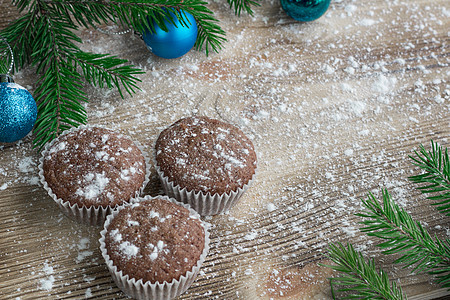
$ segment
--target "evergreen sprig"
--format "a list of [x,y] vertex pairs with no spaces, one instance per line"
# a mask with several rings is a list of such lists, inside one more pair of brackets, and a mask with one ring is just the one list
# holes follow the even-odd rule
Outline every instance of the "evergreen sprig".
[[[130,65],[128,61],[106,54],[98,54],[81,51],[79,46],[82,42],[75,32],[81,27],[94,28],[105,23],[111,23],[130,28],[138,32],[150,31],[155,33],[155,25],[167,31],[166,22],[175,23],[174,17],[184,25],[190,26],[183,11],[191,13],[197,21],[198,35],[195,46],[197,50],[204,49],[207,55],[211,51],[218,52],[226,40],[225,35],[213,13],[207,6],[208,2],[201,0],[30,0],[11,0],[20,12],[20,16],[0,32],[13,48],[16,71],[28,65],[35,66],[39,75],[38,86],[33,94],[38,105],[38,118],[34,130],[35,134],[34,145],[40,149],[49,141],[67,129],[87,122],[87,115],[83,105],[89,99],[82,90],[84,81],[99,87],[117,88],[123,98],[123,89],[130,94],[134,93],[140,80],[136,76],[143,73],[139,68]],[[257,5],[257,0],[230,0],[229,3],[234,6],[237,16],[243,10],[252,15],[251,6]],[[2,71],[6,68],[7,61],[2,60],[0,67]]]
[[425,173],[409,177],[409,180],[415,183],[426,184],[418,188],[423,194],[435,194],[426,198],[435,201],[432,205],[436,205],[438,210],[450,217],[450,163],[448,149],[441,146],[437,143],[431,141],[431,150],[427,151],[423,145],[420,145],[419,151],[414,151],[416,156],[409,156],[413,160],[413,164],[423,170]]
[[399,258],[395,260],[395,263],[401,263],[406,266],[414,266],[414,271],[425,271],[431,274],[439,274],[436,281],[444,287],[450,287],[450,239],[441,240],[436,236],[433,238],[423,226],[420,222],[416,221],[402,208],[395,204],[387,190],[383,190],[383,194],[382,205],[371,193],[366,200],[362,200],[366,210],[356,215],[366,218],[361,223],[365,226],[360,230],[370,236],[377,237],[385,241],[377,245],[382,249],[384,254],[400,254]]
[[251,0],[227,0],[230,6],[230,8],[234,8],[235,14],[239,16],[240,16],[241,12],[244,11],[250,15],[253,16],[253,13],[252,6],[259,6],[259,4],[257,1]]
[[391,283],[386,273],[382,270],[377,270],[373,259],[366,261],[362,253],[355,250],[351,244],[347,243],[347,247],[340,243],[335,244],[330,243],[327,257],[336,265],[326,265],[329,267],[345,275],[330,279],[333,298],[336,298],[334,290],[336,286],[342,286],[336,291],[347,293],[340,299],[371,299],[400,300],[405,298],[401,289],[395,282]]
[[[367,199],[362,199],[364,210],[356,215],[363,218],[361,231],[370,236],[379,238],[384,241],[376,245],[382,249],[383,255],[395,254],[399,256],[394,262],[402,264],[406,267],[411,266],[418,272],[425,272],[436,276],[436,282],[445,288],[450,288],[450,239],[441,240],[436,236],[432,237],[420,222],[414,220],[405,210],[394,203],[388,191],[385,188],[382,192],[382,199],[381,203],[369,192]],[[431,150],[427,151],[421,144],[419,152],[415,151],[416,157],[410,156],[414,164],[426,172],[424,174],[416,175],[409,178],[412,182],[428,184],[426,186],[417,188],[425,193],[438,193],[428,199],[437,200],[438,209],[448,215],[449,181],[449,161],[448,150],[431,141]],[[345,248],[344,246],[331,244],[328,250],[328,256],[336,265],[330,267],[347,275],[330,279],[332,290],[334,285],[343,285],[349,287],[338,291],[344,291],[356,293],[361,290],[369,289],[368,293],[377,293],[383,287],[388,288],[385,275],[380,275],[382,279],[371,281],[366,287],[361,284],[361,274],[352,270],[349,266],[361,266],[362,255],[354,252],[350,244]],[[399,289],[393,283],[390,288],[391,292],[397,295]],[[375,266],[372,261],[368,266],[370,273],[374,272]]]

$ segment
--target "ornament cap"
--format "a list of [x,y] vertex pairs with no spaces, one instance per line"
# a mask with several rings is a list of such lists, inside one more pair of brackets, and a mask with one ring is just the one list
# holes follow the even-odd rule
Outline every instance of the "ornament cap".
[[3,83],[14,83],[14,81],[12,77],[10,75],[6,74],[0,74],[0,82]]

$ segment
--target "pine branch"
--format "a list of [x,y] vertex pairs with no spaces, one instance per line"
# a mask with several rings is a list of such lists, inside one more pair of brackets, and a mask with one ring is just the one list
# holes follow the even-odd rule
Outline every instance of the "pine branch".
[[436,202],[432,205],[436,205],[438,210],[450,217],[450,161],[448,152],[448,148],[442,149],[444,148],[431,140],[431,150],[427,151],[423,145],[420,145],[420,149],[419,152],[415,151],[415,157],[411,156],[410,157],[413,161],[414,165],[422,169],[425,173],[409,177],[408,179],[414,183],[425,184],[425,185],[418,188],[423,194],[436,194],[427,198]]
[[185,22],[186,18],[180,14],[180,10],[186,11],[192,14],[196,20],[199,28],[195,49],[200,50],[204,45],[206,54],[208,55],[210,48],[217,53],[221,48],[222,43],[226,41],[225,37],[225,33],[218,24],[218,20],[213,16],[213,12],[207,8],[207,2],[200,0],[154,0],[150,1],[140,0],[119,0],[113,1],[91,0],[43,0],[57,10],[59,14],[63,14],[68,18],[73,17],[77,23],[86,27],[93,26],[110,21],[125,27],[130,27],[139,33],[148,30],[155,33],[155,23],[163,30],[168,31],[165,22],[174,23],[173,18],[170,13],[174,13],[180,21]]
[[80,66],[83,71],[84,78],[90,83],[101,88],[105,87],[110,88],[117,87],[118,91],[123,99],[123,95],[121,87],[122,85],[130,95],[134,93],[136,88],[138,90],[136,83],[141,81],[133,76],[135,75],[145,73],[139,69],[129,65],[123,65],[128,61],[104,54],[96,54],[79,51],[73,54],[69,53],[71,59],[69,63],[75,66]]
[[[142,73],[142,71],[130,65],[124,65],[126,60],[103,54],[94,54],[82,52],[77,45],[82,41],[73,32],[78,28],[71,20],[66,18],[52,7],[43,2],[34,2],[33,9],[29,14],[37,17],[29,20],[20,20],[24,25],[17,27],[10,27],[9,36],[20,28],[25,26],[30,30],[28,36],[35,37],[28,43],[31,63],[36,67],[37,73],[41,74],[35,94],[35,98],[38,103],[38,119],[35,126],[35,146],[41,149],[44,144],[57,136],[63,131],[71,127],[76,127],[87,122],[86,112],[82,104],[88,100],[82,89],[82,77],[76,68],[81,69],[85,80],[94,85],[101,87],[116,87],[123,98],[122,86],[130,95],[138,88],[136,84],[139,80],[133,76]],[[25,54],[19,51],[18,57]]]
[[240,17],[241,11],[244,11],[250,15],[253,16],[253,13],[252,6],[259,6],[259,4],[257,1],[249,0],[227,0],[230,6],[230,8],[233,8],[234,7],[235,14]]
[[[127,61],[107,54],[83,53],[78,46],[82,41],[74,32],[81,26],[94,28],[99,24],[110,22],[126,27],[130,27],[139,32],[146,30],[155,31],[155,24],[167,31],[166,21],[174,24],[175,20],[171,13],[185,25],[187,20],[182,11],[189,11],[198,23],[198,36],[195,47],[199,50],[205,48],[206,55],[211,50],[218,52],[226,40],[225,33],[218,25],[218,20],[214,18],[213,12],[206,7],[207,2],[200,0],[73,0],[13,0],[13,4],[22,12],[22,16],[0,32],[6,39],[13,49],[16,70],[29,65],[35,66],[40,77],[34,95],[38,105],[38,118],[34,131],[36,135],[34,145],[40,149],[49,141],[68,128],[86,123],[87,119],[86,112],[82,104],[88,100],[82,89],[83,79],[96,86],[109,88],[116,87],[123,98],[123,89],[130,94],[134,93],[140,80],[134,76],[144,72],[134,66],[128,65]],[[3,60],[0,69],[5,69]]]
[[339,288],[337,292],[344,292],[348,294],[340,299],[377,299],[396,300],[404,299],[403,293],[400,287],[394,282],[390,283],[388,276],[383,270],[377,271],[373,259],[366,261],[361,253],[355,250],[351,244],[345,246],[340,243],[336,245],[331,243],[329,247],[327,257],[337,265],[325,265],[346,275],[330,279],[333,296],[335,299],[334,286],[344,286],[343,288]]
[[48,14],[48,8],[41,4],[36,7],[41,12],[41,17],[36,19],[34,26],[35,34],[40,37],[33,45],[33,55],[32,53],[33,65],[37,65],[37,72],[42,74],[38,83],[39,85],[35,92],[38,105],[38,118],[35,125],[35,145],[41,149],[43,145],[58,135],[63,131],[71,127],[86,123],[86,113],[84,108],[80,103],[88,100],[82,91],[81,76],[73,65],[68,63],[66,58],[67,54],[79,50],[75,44],[81,40],[72,32],[74,25],[62,19],[56,18],[50,18]]
[[366,210],[356,215],[367,219],[360,223],[366,226],[360,229],[369,236],[374,236],[382,239],[385,241],[377,245],[382,249],[384,254],[398,254],[402,255],[394,262],[406,264],[404,266],[410,266],[414,265],[414,270],[419,271],[425,271],[431,274],[438,274],[436,281],[444,287],[450,287],[450,240],[442,241],[436,236],[434,240],[425,228],[418,222],[414,221],[412,217],[403,209],[393,202],[390,195],[387,190],[383,190],[383,201],[382,205],[377,201],[373,194],[369,194],[366,200],[362,200]]

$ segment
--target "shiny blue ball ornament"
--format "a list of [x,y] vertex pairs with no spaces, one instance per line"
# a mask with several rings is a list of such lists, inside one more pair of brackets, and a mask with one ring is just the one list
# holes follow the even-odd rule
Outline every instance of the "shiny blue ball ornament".
[[298,21],[306,22],[315,20],[322,16],[326,12],[329,7],[331,0],[281,0],[282,7],[289,16]]
[[23,138],[32,130],[37,118],[37,106],[35,101],[30,93],[26,89],[19,85],[11,82],[0,82],[0,142],[7,143],[15,142]]
[[174,13],[170,12],[175,24],[165,21],[165,24],[168,30],[167,32],[163,30],[154,22],[155,34],[148,31],[143,33],[143,39],[150,51],[156,55],[168,59],[177,58],[182,56],[191,50],[195,43],[197,38],[198,30],[195,18],[189,13],[182,10],[181,15],[188,26],[187,26],[179,21]]

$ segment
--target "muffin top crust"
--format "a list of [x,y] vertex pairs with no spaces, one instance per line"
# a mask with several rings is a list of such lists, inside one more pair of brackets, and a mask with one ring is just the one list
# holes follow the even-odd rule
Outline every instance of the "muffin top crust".
[[156,161],[159,168],[168,179],[175,184],[190,191],[218,194],[228,193],[242,187],[251,180],[256,170],[256,154],[252,142],[239,128],[224,122],[206,117],[190,117],[179,120],[161,132],[155,144],[156,156]]
[[136,196],[136,192],[140,190],[145,180],[146,166],[144,155],[135,143],[123,135],[110,130],[98,127],[86,127],[60,136],[44,154],[43,169],[44,178],[53,193],[59,198],[72,204],[89,207],[103,207],[119,205]]
[[174,279],[178,280],[180,276],[184,275],[196,265],[205,247],[205,230],[201,221],[196,217],[190,215],[190,211],[184,207],[171,202],[161,197],[156,197],[129,205],[119,211],[117,215],[111,220],[105,235],[105,248],[114,266],[125,274],[137,280],[142,279],[144,283],[148,281],[152,283],[165,281],[170,282]]

